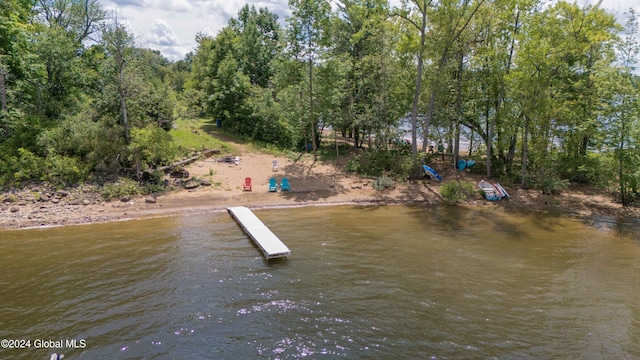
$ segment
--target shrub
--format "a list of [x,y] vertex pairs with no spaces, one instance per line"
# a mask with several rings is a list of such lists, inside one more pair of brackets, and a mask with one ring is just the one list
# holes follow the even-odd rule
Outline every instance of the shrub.
[[114,199],[121,198],[125,196],[134,195],[139,195],[143,193],[143,191],[140,186],[138,182],[130,179],[123,178],[114,183],[107,184],[103,186],[102,193],[102,197],[106,199]]
[[89,170],[86,165],[77,158],[55,155],[51,155],[45,161],[47,170],[46,179],[52,182],[64,185],[68,185],[77,183],[87,177]]
[[349,170],[361,175],[368,176],[381,176],[384,174],[396,178],[407,178],[411,169],[411,159],[410,155],[404,155],[398,150],[374,149],[365,151],[350,161],[348,165]]
[[145,165],[152,166],[164,165],[172,161],[177,156],[177,148],[173,142],[171,136],[161,128],[154,125],[149,125],[144,128],[135,128],[131,130],[131,143],[129,147],[130,154],[128,159],[134,164],[139,161],[143,164],[144,169]]
[[444,184],[438,189],[440,193],[447,202],[451,203],[455,203],[465,201],[476,193],[475,187],[472,183],[465,181],[452,181]]
[[601,154],[589,154],[582,157],[562,157],[555,162],[556,166],[554,168],[559,177],[566,179],[572,182],[595,185],[605,185],[615,177],[615,164],[612,158]]
[[556,195],[560,194],[563,190],[567,188],[570,183],[569,180],[560,178],[555,174],[549,174],[539,177],[534,183],[534,188],[541,190],[543,194],[548,195]]
[[381,190],[392,189],[394,186],[394,180],[387,176],[380,176],[382,177],[378,177],[376,181],[374,182],[373,187],[377,190]]
[[143,183],[141,192],[146,195],[157,193],[161,193],[167,191],[168,189],[163,184],[155,183]]
[[37,156],[30,151],[23,148],[19,148],[18,151],[19,155],[18,159],[17,170],[14,174],[14,179],[19,182],[29,180],[42,180],[45,174],[44,159]]

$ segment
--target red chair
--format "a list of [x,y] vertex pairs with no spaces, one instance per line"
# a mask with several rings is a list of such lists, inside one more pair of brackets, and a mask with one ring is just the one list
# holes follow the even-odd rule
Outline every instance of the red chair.
[[250,177],[246,177],[248,178],[245,178],[245,182],[243,186],[243,191],[252,191],[252,181]]

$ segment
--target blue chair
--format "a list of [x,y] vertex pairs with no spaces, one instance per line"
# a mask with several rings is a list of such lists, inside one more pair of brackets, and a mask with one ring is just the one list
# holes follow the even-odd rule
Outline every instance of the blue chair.
[[290,191],[290,186],[289,182],[287,178],[282,178],[281,183],[281,191]]
[[277,184],[276,179],[272,177],[272,178],[269,179],[269,192],[277,192],[278,188]]

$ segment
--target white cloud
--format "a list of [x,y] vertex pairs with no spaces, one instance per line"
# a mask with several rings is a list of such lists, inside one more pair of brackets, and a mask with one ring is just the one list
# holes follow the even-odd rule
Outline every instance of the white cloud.
[[151,28],[151,43],[162,46],[172,46],[180,44],[180,39],[175,34],[173,29],[165,20],[161,19],[154,19]]
[[111,3],[115,8],[135,7],[149,9],[161,9],[166,11],[177,12],[190,12],[193,8],[188,0],[104,0],[102,1],[105,5]]
[[242,7],[232,1],[215,0],[207,2],[204,6],[208,14],[214,15],[218,17],[222,17],[226,19],[237,16],[238,10]]
[[[145,0],[110,0],[110,3],[113,4],[113,7],[118,8],[123,8],[128,6],[137,7],[144,7],[145,5]],[[107,3],[109,2],[103,1],[103,3]]]
[[188,12],[193,9],[187,0],[146,0],[145,2],[147,7],[156,7],[163,10],[174,12]]

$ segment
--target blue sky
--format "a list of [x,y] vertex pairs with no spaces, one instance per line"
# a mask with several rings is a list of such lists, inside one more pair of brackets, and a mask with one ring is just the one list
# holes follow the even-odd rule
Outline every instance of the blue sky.
[[[118,18],[126,23],[128,27],[136,36],[140,46],[160,50],[164,56],[170,60],[181,60],[187,52],[194,50],[196,45],[195,38],[197,33],[216,35],[220,29],[228,24],[229,18],[236,17],[239,9],[246,3],[258,7],[266,7],[272,12],[277,14],[282,21],[289,13],[287,0],[264,0],[260,1],[236,0],[99,0],[110,15],[117,11]],[[627,10],[632,7],[640,14],[640,0],[602,0],[602,7],[617,15],[620,22]],[[596,1],[578,0],[578,4],[582,5],[589,2],[594,3]]]

